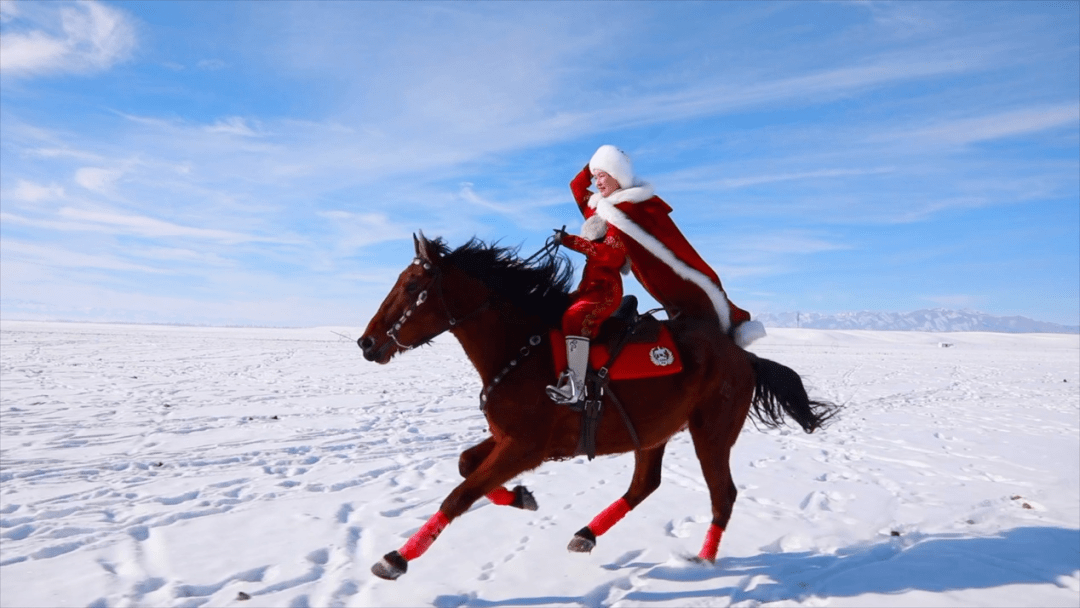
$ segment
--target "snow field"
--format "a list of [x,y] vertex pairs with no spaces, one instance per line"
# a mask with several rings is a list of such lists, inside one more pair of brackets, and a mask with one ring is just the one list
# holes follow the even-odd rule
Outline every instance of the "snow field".
[[683,557],[696,554],[710,521],[707,492],[687,433],[678,434],[667,448],[662,487],[604,536],[591,555],[569,554],[565,548],[573,533],[626,490],[633,464],[631,455],[546,464],[518,479],[535,493],[541,509],[531,513],[479,501],[394,583],[375,579],[367,569],[421,526],[458,481],[457,454],[487,436],[478,405],[479,381],[457,344],[449,335],[380,367],[361,359],[355,328],[233,329],[2,321],[0,336],[0,606],[701,606],[754,605],[861,606],[1080,605],[1080,337],[1068,335],[950,334],[774,329],[751,350],[798,370],[813,396],[845,404],[838,422],[811,436],[793,428],[762,432],[749,423],[733,452],[732,465],[740,494],[715,567],[690,564]]

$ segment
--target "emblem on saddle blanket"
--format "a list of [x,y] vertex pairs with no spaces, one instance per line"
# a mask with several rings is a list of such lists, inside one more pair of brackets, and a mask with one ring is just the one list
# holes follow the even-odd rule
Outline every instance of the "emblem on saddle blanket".
[[653,364],[659,366],[667,366],[672,365],[675,361],[674,354],[668,349],[661,346],[657,346],[649,351],[649,357]]
[[[609,369],[609,377],[613,380],[622,380],[648,378],[674,374],[682,371],[682,365],[676,345],[667,327],[661,326],[657,340],[640,343],[631,342],[625,345],[616,360]],[[590,366],[595,370],[607,364],[610,357],[608,346],[593,341],[590,348]],[[566,353],[564,348],[553,348],[554,369],[560,371],[566,368]],[[565,335],[559,330],[551,330],[552,345],[563,345]]]

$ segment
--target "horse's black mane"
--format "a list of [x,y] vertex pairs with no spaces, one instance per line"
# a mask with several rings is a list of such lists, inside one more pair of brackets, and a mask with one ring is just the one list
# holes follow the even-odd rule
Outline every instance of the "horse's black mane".
[[528,263],[519,256],[517,247],[502,247],[495,243],[489,245],[474,238],[452,251],[440,238],[427,242],[447,263],[451,264],[480,281],[495,293],[505,298],[527,315],[540,317],[547,326],[558,326],[570,302],[569,294],[573,277],[573,266],[565,255],[541,256],[539,261]]

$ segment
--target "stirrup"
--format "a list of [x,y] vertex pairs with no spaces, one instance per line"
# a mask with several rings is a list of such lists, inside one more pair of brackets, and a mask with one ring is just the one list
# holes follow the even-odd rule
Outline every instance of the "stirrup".
[[546,392],[549,398],[556,403],[561,404],[571,404],[578,403],[584,400],[584,382],[581,382],[581,388],[578,388],[572,376],[571,372],[567,371],[562,374],[559,381],[558,386],[546,386]]

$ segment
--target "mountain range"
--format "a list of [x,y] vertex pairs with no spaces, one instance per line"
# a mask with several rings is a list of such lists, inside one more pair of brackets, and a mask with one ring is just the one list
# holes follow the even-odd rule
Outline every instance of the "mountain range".
[[936,308],[903,313],[870,311],[828,314],[804,312],[762,313],[754,317],[767,327],[786,328],[841,329],[903,331],[953,332],[976,331],[1010,333],[1080,333],[1080,326],[1071,326],[1039,321],[1020,316],[1001,317],[971,310],[952,310]]

